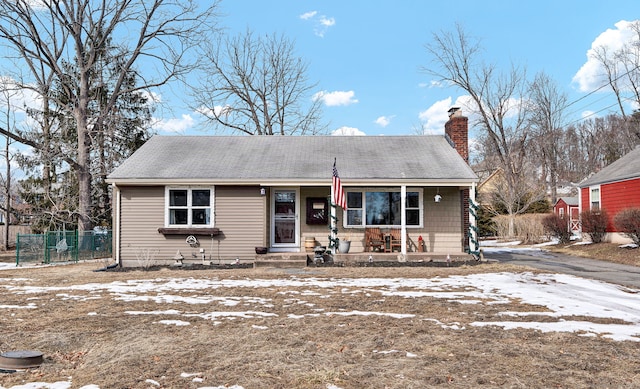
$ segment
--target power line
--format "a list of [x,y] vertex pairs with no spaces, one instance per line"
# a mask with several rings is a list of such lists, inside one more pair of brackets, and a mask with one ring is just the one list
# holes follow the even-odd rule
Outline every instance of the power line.
[[[618,76],[611,81],[606,82],[597,88],[593,90],[585,95],[578,98],[562,107],[561,109],[565,110],[569,107],[576,104],[601,90],[609,86],[613,83],[628,75],[632,72],[640,69],[640,63],[624,73]],[[587,118],[617,105],[615,102],[614,104],[594,112],[580,119],[574,121],[568,124],[569,125],[581,120],[583,120]],[[607,97],[603,97],[595,102],[602,100]],[[622,98],[625,100],[631,100],[626,98]],[[574,113],[578,111],[578,110],[571,112]]]

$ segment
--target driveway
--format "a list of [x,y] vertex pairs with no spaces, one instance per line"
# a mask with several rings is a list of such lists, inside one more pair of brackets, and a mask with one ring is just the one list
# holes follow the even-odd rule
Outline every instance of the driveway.
[[489,247],[483,249],[485,260],[489,260],[518,265],[529,266],[537,269],[573,275],[617,284],[640,290],[640,267],[625,265],[555,253],[535,248],[511,248]]

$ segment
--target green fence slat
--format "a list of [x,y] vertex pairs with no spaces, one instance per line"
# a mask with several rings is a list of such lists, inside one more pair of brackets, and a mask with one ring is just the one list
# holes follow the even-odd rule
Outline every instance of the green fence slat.
[[77,262],[81,259],[86,260],[99,258],[110,257],[112,253],[112,230],[106,230],[102,232],[87,231],[81,234],[77,231],[49,231],[43,234],[18,234],[16,238],[16,266],[23,262],[36,261],[41,261],[47,263],[65,261],[72,261]]

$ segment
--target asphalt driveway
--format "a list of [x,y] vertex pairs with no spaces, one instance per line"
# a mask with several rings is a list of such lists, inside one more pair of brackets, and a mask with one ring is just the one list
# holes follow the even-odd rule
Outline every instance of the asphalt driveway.
[[599,280],[629,287],[640,290],[640,267],[625,265],[555,253],[539,249],[512,249],[488,248],[484,250],[484,256],[485,260],[496,261],[518,265],[529,266],[538,269],[578,276],[586,278]]

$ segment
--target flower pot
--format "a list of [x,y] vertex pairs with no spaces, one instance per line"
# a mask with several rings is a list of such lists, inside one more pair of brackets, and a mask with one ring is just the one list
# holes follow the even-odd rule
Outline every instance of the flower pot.
[[350,241],[342,240],[340,240],[338,245],[338,249],[340,253],[348,253],[350,248]]

